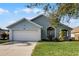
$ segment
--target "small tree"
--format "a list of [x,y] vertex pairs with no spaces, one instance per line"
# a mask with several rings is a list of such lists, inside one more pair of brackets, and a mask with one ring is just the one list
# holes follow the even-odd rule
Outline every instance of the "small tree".
[[2,39],[4,39],[8,36],[7,35],[4,31],[1,35]]
[[59,41],[64,41],[65,37],[64,33],[65,35],[65,32],[61,30],[59,34]]

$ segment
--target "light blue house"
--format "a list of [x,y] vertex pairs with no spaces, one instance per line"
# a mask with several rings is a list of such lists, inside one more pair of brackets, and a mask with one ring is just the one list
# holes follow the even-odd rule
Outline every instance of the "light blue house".
[[28,20],[24,18],[17,22],[8,26],[10,37],[9,35],[10,40],[14,40],[27,41],[38,41],[42,39],[48,39],[48,36],[51,35],[52,35],[52,39],[57,38],[59,38],[59,33],[61,30],[66,31],[65,35],[69,40],[71,37],[71,30],[73,29],[65,25],[60,23],[57,28],[52,27],[50,21],[49,23],[49,18],[43,15],[40,15],[30,20]]

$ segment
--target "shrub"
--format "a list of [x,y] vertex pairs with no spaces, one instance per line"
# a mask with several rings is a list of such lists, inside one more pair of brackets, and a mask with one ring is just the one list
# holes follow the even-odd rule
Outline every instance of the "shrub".
[[10,35],[4,32],[1,34],[2,39],[6,39],[7,37],[7,40],[9,36]]
[[55,38],[54,41],[59,42],[60,41],[59,38]]
[[65,37],[64,35],[64,31],[60,31],[59,36],[59,41],[64,41]]
[[71,41],[76,41],[74,37],[70,38],[72,39],[68,39]]

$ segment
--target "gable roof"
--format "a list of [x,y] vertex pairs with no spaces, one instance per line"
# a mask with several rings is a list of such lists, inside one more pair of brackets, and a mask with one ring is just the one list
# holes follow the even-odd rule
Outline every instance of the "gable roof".
[[61,26],[65,26],[65,27],[70,29],[71,31],[72,29],[72,28],[64,24],[60,23]]
[[[30,20],[32,21],[37,19],[38,18],[43,16],[48,18],[48,17],[42,14],[41,14],[37,16]],[[64,26],[72,30],[72,28],[64,24],[60,23],[61,26]]]
[[[22,18],[22,19],[6,27],[9,28],[22,21],[25,20],[33,24],[38,27],[42,28],[43,27],[33,22],[32,21],[37,19],[38,18],[43,16],[48,18],[48,17],[42,14],[39,15],[31,19],[31,21],[29,20],[25,19],[27,18]],[[72,28],[64,24],[60,23],[61,26],[64,26],[72,30]]]
[[18,21],[6,27],[9,28],[10,28],[20,22],[25,21],[23,20],[27,21],[36,26],[41,28],[43,27],[31,21],[26,19],[27,18],[23,18]]
[[48,17],[42,14],[40,14],[31,19],[31,21],[32,21],[43,16]]

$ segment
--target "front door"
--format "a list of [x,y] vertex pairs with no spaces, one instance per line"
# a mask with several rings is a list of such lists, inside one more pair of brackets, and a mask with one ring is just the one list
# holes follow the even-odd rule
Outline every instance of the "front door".
[[47,33],[48,39],[53,40],[55,37],[55,29],[51,27],[50,26],[47,30]]

